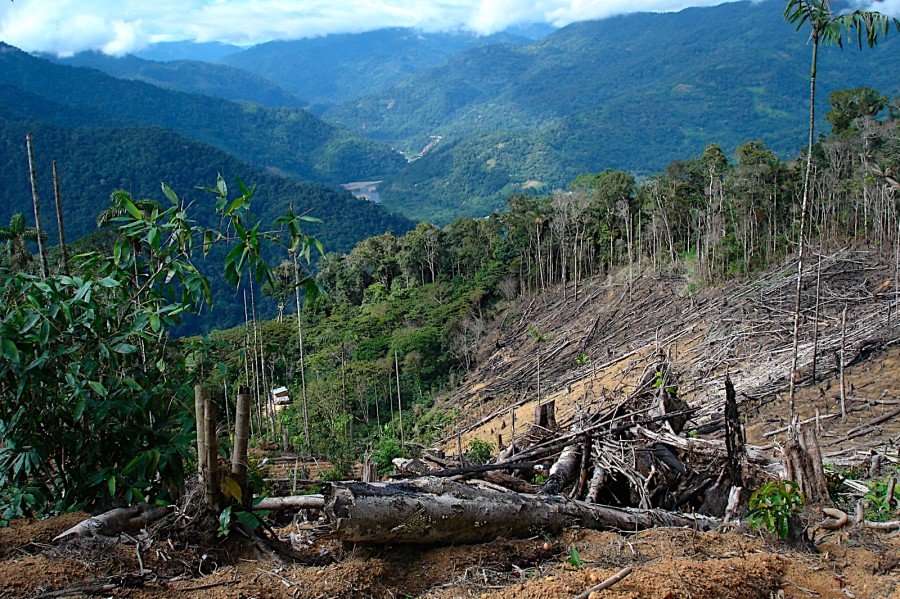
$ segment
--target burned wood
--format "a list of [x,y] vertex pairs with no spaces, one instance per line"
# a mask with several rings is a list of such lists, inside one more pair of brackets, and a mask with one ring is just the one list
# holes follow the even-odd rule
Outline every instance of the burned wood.
[[725,407],[725,440],[727,455],[727,466],[732,486],[739,487],[743,485],[742,478],[742,464],[745,458],[744,447],[745,443],[743,430],[738,409],[735,390],[730,378],[726,376],[725,381],[725,392],[726,396]]

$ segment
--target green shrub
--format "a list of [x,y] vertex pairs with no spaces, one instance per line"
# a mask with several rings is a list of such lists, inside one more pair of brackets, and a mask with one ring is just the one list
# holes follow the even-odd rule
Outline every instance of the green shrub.
[[481,465],[487,463],[490,459],[494,451],[494,446],[487,442],[477,439],[473,439],[468,444],[466,454],[466,459],[470,464],[477,465]]
[[789,520],[792,515],[802,510],[805,500],[796,482],[791,481],[772,481],[765,484],[754,492],[750,497],[748,520],[751,527],[756,528],[762,526],[783,538],[787,536],[789,531]]

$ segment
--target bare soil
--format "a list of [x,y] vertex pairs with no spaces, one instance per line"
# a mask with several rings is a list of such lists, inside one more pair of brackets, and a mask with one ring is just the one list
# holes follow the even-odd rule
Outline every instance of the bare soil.
[[466,597],[570,599],[630,565],[634,572],[613,587],[592,596],[634,598],[717,597],[746,598],[791,597],[893,597],[900,593],[900,538],[861,530],[831,536],[820,541],[817,552],[793,548],[763,532],[698,533],[687,530],[656,529],[635,534],[573,530],[556,539],[500,540],[480,545],[418,549],[401,547],[353,548],[330,547],[338,561],[323,567],[284,564],[246,551],[227,564],[205,563],[202,577],[192,573],[198,556],[173,553],[168,546],[144,547],[141,555],[146,573],[141,577],[134,541],[97,541],[47,550],[51,538],[79,518],[75,514],[49,520],[16,524],[19,537],[4,533],[0,547],[6,557],[0,562],[0,598],[68,596],[237,598],[318,597],[421,597],[439,599]]

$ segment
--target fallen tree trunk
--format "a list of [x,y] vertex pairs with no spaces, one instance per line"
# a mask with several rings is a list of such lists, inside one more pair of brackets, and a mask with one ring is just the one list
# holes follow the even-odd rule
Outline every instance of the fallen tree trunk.
[[662,526],[688,527],[700,530],[711,530],[720,523],[717,519],[699,515],[673,513],[663,510],[644,510],[610,507],[540,495],[506,493],[476,488],[442,479],[427,477],[408,481],[389,483],[334,483],[327,492],[324,511],[327,521],[317,532],[318,537],[360,543],[459,544],[485,542],[501,536],[509,538],[523,538],[546,533],[555,534],[567,527],[577,526],[594,529],[636,530]]
[[172,511],[168,507],[145,504],[139,504],[134,506],[113,509],[99,515],[90,517],[84,520],[55,537],[53,541],[65,540],[70,537],[116,536],[122,533],[133,533],[164,517]]

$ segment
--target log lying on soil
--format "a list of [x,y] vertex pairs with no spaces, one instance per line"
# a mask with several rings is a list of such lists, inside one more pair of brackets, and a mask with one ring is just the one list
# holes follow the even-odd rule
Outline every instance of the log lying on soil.
[[555,534],[567,527],[577,526],[594,529],[637,530],[660,526],[687,527],[699,530],[713,530],[719,523],[718,519],[698,515],[682,514],[660,510],[643,510],[596,505],[551,496],[501,492],[477,488],[439,478],[427,477],[408,481],[389,483],[333,483],[327,493],[324,511],[327,521],[317,532],[318,537],[359,543],[456,544],[487,542],[498,537],[523,538],[545,533]]
[[124,508],[117,508],[86,519],[62,533],[52,540],[56,541],[66,539],[70,537],[114,536],[123,533],[134,533],[163,517],[171,511],[168,507],[145,504],[140,504]]

